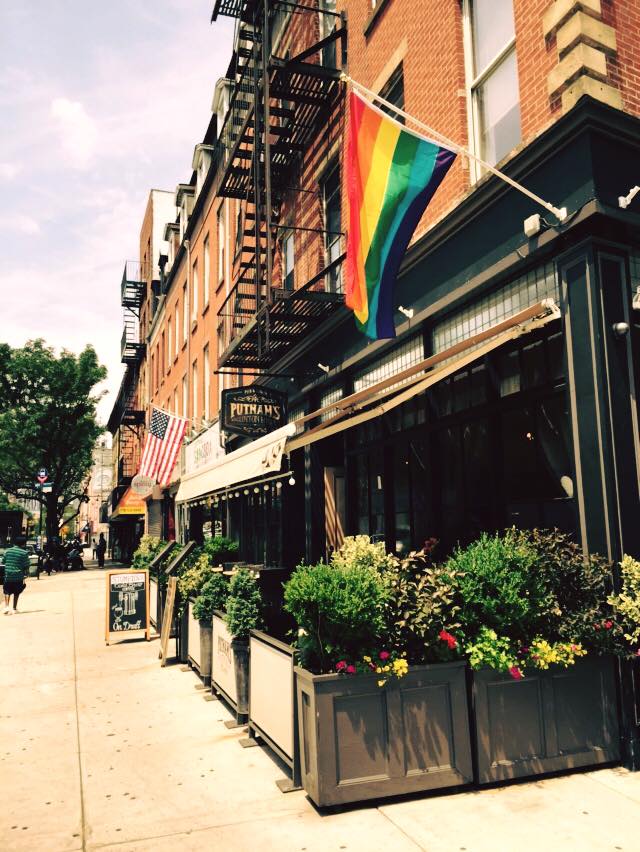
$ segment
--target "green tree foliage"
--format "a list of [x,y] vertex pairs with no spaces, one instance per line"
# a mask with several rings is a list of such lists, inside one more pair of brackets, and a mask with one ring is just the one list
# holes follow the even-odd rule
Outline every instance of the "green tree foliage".
[[[64,350],[58,355],[40,339],[15,349],[5,344],[0,344],[0,488],[13,496],[38,499],[47,509],[47,535],[57,535],[66,508],[84,496],[84,484],[92,463],[92,450],[102,430],[96,419],[96,406],[100,396],[92,394],[96,385],[106,377],[106,369],[99,364],[95,350],[89,345],[78,356]],[[47,468],[52,489],[50,494],[44,496],[34,488],[36,471],[43,466]]]

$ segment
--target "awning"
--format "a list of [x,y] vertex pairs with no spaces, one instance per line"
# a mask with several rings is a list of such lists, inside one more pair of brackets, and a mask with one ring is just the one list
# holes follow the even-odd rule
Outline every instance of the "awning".
[[183,477],[176,496],[176,502],[186,502],[200,498],[217,490],[232,486],[270,474],[279,473],[286,442],[296,431],[296,425],[292,423],[274,431],[227,455],[212,466],[189,477]]
[[312,413],[296,421],[297,425],[325,414],[334,413],[323,423],[311,428],[287,442],[287,453],[353,427],[383,414],[402,404],[442,380],[501,346],[558,318],[561,314],[552,299],[544,301],[522,311],[512,317],[449,348],[395,375]]
[[146,512],[146,502],[130,488],[128,488],[119,502],[116,508],[110,517],[110,521],[122,516],[144,516]]

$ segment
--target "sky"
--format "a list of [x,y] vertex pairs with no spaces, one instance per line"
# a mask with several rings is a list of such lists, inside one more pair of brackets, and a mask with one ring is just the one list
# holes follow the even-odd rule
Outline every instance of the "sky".
[[208,126],[215,82],[228,68],[233,36],[233,21],[223,18],[210,24],[213,0],[13,0],[0,0],[0,230],[4,245],[0,274],[0,341],[19,346],[39,336],[55,348],[78,352],[91,342],[109,373],[98,414],[103,424],[107,419],[124,370],[119,358],[122,327],[120,284],[125,259],[138,259],[140,228],[150,188],[171,189],[190,178],[193,149]]

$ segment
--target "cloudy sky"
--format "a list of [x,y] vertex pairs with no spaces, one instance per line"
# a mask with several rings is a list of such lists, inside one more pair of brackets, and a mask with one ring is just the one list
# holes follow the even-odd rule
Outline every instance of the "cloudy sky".
[[122,320],[119,289],[124,261],[138,256],[138,236],[149,188],[172,189],[190,177],[193,146],[201,140],[209,121],[213,87],[229,64],[233,27],[228,18],[209,24],[214,0],[4,0],[0,0],[0,227],[4,247],[0,273],[0,339],[15,346],[41,336],[51,345],[78,351],[91,341],[109,371],[108,392],[99,409],[105,422],[122,374],[119,351]]

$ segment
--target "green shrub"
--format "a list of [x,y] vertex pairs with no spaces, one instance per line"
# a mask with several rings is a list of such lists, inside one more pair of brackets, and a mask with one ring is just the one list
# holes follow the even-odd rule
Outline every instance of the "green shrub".
[[397,566],[398,562],[397,558],[386,553],[384,542],[373,543],[368,535],[358,535],[353,537],[346,537],[341,547],[332,554],[330,561],[333,567],[341,569],[352,567],[372,568],[381,573]]
[[542,624],[549,621],[549,613],[557,606],[547,581],[538,570],[538,554],[536,548],[513,528],[502,535],[482,534],[480,538],[463,549],[457,549],[447,562],[445,567],[451,578],[457,582],[460,609],[459,620],[465,636],[471,638],[477,636],[482,627],[495,630],[498,635],[524,642],[539,633]]
[[202,549],[207,555],[213,565],[218,565],[224,562],[233,561],[237,556],[239,549],[238,542],[222,536],[215,536],[205,541]]
[[460,626],[458,618],[459,607],[456,601],[458,575],[456,571],[432,564],[428,554],[422,552],[412,553],[402,561],[395,560],[395,565],[384,573],[383,578],[388,593],[384,609],[384,617],[388,648],[406,654],[408,662],[413,664],[450,659],[458,654],[460,649],[455,635]]
[[229,588],[229,595],[226,602],[226,623],[229,631],[234,638],[243,640],[248,638],[250,630],[258,628],[261,622],[261,598],[260,593],[255,575],[247,569],[241,567],[232,577]]
[[133,556],[132,564],[132,568],[137,570],[146,569],[154,558],[167,543],[167,542],[157,537],[149,535],[144,535],[141,539],[138,547]]
[[207,554],[200,548],[195,548],[191,553],[178,568],[178,589],[182,603],[185,603],[190,596],[199,594],[205,584],[213,574],[213,567]]
[[[619,594],[610,596],[608,602],[613,608],[616,617],[620,620],[625,640],[635,646],[640,640],[640,562],[625,554],[622,560],[620,567],[621,588]],[[640,653],[640,649],[633,648],[632,652]]]
[[538,630],[540,634],[553,639],[561,639],[571,642],[583,642],[596,648],[604,650],[609,638],[606,627],[603,631],[600,624],[608,623],[611,612],[606,599],[611,591],[611,566],[604,558],[596,554],[586,556],[579,545],[572,541],[568,535],[557,530],[535,530],[514,533],[524,546],[533,548],[536,554],[535,573],[540,583],[547,591],[550,603],[540,611]]
[[195,618],[199,620],[205,620],[210,621],[215,610],[225,610],[227,599],[230,593],[228,579],[220,572],[215,572],[204,584],[199,595],[194,603],[193,612]]
[[314,671],[321,672],[331,671],[333,660],[343,656],[352,659],[361,659],[384,632],[383,612],[387,594],[383,580],[376,570],[357,563],[352,565],[346,564],[340,569],[324,563],[310,566],[300,565],[285,586],[284,607],[293,617],[299,628],[298,648],[302,664]]

